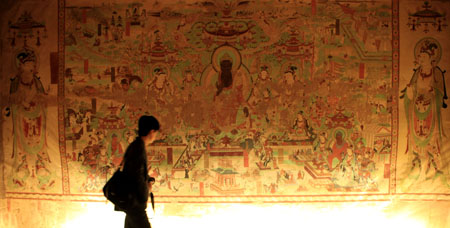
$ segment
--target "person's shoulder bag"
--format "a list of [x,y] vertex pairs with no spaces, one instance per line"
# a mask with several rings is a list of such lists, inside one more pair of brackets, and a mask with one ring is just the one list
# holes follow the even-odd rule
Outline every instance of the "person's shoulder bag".
[[122,169],[123,165],[123,160],[119,168],[118,168],[104,186],[103,189],[104,196],[111,202],[115,205],[115,210],[122,211],[126,210],[131,200],[131,195],[129,191],[127,182],[127,178],[125,174]]

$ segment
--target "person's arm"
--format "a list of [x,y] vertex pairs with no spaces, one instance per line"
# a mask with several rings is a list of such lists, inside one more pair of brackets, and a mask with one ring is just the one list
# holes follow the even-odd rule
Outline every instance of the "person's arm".
[[148,197],[148,189],[146,177],[147,175],[145,168],[145,151],[137,142],[133,142],[127,149],[126,154],[124,167],[124,171],[128,178],[130,187],[134,195],[139,202],[146,202]]

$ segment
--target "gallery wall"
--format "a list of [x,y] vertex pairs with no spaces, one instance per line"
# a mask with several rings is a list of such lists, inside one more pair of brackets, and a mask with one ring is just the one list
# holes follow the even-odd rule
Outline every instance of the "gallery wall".
[[[69,227],[71,221],[104,211],[107,217],[115,213],[100,191],[106,181],[118,167],[128,145],[136,136],[137,120],[142,115],[155,115],[162,125],[158,138],[147,150],[150,175],[157,179],[153,189],[157,204],[155,221],[162,226],[175,218],[202,218],[221,210],[237,212],[247,207],[266,213],[281,205],[288,213],[309,209],[339,211],[350,208],[380,211],[388,217],[402,213],[431,227],[443,227],[449,224],[449,215],[443,210],[449,206],[450,118],[448,104],[449,80],[447,71],[450,65],[447,18],[450,5],[447,1],[330,1],[324,0],[270,1],[132,1],[120,0],[100,1],[29,0],[25,1],[6,1],[2,7],[1,33],[1,156],[1,227]],[[310,224],[322,225],[318,218]],[[359,217],[352,211],[349,218]]]

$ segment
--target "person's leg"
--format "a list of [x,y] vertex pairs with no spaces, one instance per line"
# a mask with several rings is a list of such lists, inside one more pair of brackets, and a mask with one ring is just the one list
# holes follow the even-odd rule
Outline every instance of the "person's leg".
[[126,213],[125,222],[125,228],[151,228],[146,211],[145,210],[143,211],[135,211]]

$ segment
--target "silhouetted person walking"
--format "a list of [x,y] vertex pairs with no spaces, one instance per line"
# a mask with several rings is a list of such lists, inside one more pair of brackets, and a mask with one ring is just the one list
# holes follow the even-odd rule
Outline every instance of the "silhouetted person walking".
[[155,180],[148,175],[146,146],[151,144],[155,140],[157,133],[160,128],[160,124],[156,118],[152,116],[141,116],[138,123],[138,136],[128,147],[125,153],[123,170],[124,174],[128,177],[131,200],[128,205],[129,205],[124,211],[126,214],[124,228],[150,228],[151,226],[146,211],[149,194],[149,187],[153,182]]

